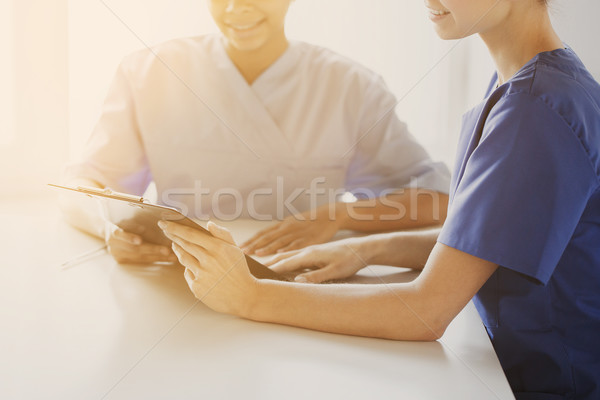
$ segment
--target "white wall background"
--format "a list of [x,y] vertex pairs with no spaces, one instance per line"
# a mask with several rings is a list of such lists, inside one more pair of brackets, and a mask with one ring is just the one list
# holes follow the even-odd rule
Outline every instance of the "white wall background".
[[55,181],[58,176],[59,166],[67,157],[68,125],[67,112],[68,108],[67,39],[67,0],[0,0],[0,28],[3,32],[0,36],[0,72],[0,106],[2,110],[0,124],[0,199],[19,193],[44,192],[44,182]]
[[[175,37],[199,34],[216,31],[203,0],[0,0],[0,48],[9,61],[0,63],[1,108],[0,157],[3,161],[0,176],[2,184],[25,190],[58,176],[61,163],[65,162],[68,148],[71,155],[78,154],[97,120],[105,94],[119,61],[127,54],[137,49]],[[425,16],[422,0],[295,0],[288,17],[288,37],[326,46],[359,62],[380,73],[400,101],[396,111],[435,158],[451,163],[462,112],[480,100],[493,68],[484,47],[476,37],[457,42],[443,42],[437,38]],[[600,35],[600,25],[594,19],[600,12],[600,2],[596,0],[551,0],[557,29],[567,43],[577,51],[596,77],[600,79],[600,55],[596,43]]]
[[600,81],[600,46],[598,42],[600,39],[600,24],[598,20],[598,15],[600,15],[600,0],[550,0],[551,8],[551,14],[555,28],[564,42],[574,49],[596,79]]
[[[2,62],[0,65],[0,79],[5,89],[0,91],[0,121],[3,121],[4,126],[0,131],[0,145],[6,145],[12,141],[15,133],[14,118],[14,101],[13,97],[14,91],[14,83],[13,79],[14,73],[14,66],[12,62]],[[0,2],[0,46],[9,61],[12,55],[14,51],[13,12],[12,2]]]

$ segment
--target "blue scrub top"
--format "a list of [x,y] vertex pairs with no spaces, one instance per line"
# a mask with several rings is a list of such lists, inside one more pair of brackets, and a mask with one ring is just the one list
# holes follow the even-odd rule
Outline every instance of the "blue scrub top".
[[481,316],[509,382],[518,399],[600,399],[600,87],[571,49],[560,49],[539,54],[524,66],[510,81],[496,89],[491,84],[485,101],[465,115],[451,187],[449,214],[438,241],[456,249],[495,263],[500,266],[473,299]]

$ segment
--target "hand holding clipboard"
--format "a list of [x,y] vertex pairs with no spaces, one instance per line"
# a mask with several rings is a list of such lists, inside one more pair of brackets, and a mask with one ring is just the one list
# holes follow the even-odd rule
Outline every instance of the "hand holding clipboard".
[[[145,242],[160,246],[171,246],[171,241],[158,226],[158,222],[162,220],[174,222],[194,229],[208,235],[212,235],[209,231],[174,208],[153,204],[141,197],[111,191],[110,189],[103,189],[79,186],[80,187],[69,187],[49,184],[53,187],[78,193],[97,199],[101,202],[106,220],[124,231],[137,235],[142,238]],[[288,280],[252,258],[246,255],[246,262],[251,273],[258,279]]]

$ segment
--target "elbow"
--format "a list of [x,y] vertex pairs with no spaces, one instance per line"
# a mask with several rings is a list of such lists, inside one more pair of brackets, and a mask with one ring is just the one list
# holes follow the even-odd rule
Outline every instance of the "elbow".
[[454,309],[449,309],[446,303],[445,296],[434,296],[420,288],[414,280],[407,289],[406,287],[402,297],[402,304],[395,303],[392,307],[386,314],[389,318],[386,320],[387,330],[392,339],[399,340],[421,341],[428,342],[436,341],[442,338],[451,322],[457,314]]
[[442,338],[447,328],[448,324],[427,322],[423,321],[419,329],[415,332],[415,336],[413,340],[417,341],[430,342],[436,341]]
[[424,329],[419,335],[417,340],[419,341],[430,342],[436,341],[442,338],[445,332],[446,328],[444,327],[442,328],[432,328]]
[[[436,341],[442,338],[455,315],[451,313],[444,312],[442,308],[438,312],[434,312],[427,315],[423,313],[420,321],[419,328],[417,333],[420,341]],[[431,307],[432,310],[437,308]]]
[[401,341],[409,341],[432,342],[436,341],[442,338],[449,324],[445,323],[434,323],[423,320],[421,320],[411,326],[412,329],[395,329],[394,332],[387,337],[389,339]]

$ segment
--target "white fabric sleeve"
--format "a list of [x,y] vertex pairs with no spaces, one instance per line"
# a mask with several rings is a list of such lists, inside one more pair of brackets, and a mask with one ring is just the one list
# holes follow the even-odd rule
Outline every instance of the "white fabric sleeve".
[[152,179],[145,152],[141,139],[137,121],[133,95],[127,73],[126,65],[124,61],[119,67],[103,106],[101,116],[94,129],[86,145],[82,156],[79,161],[69,164],[65,169],[64,178],[65,182],[75,178],[87,178],[95,181],[114,190],[138,195],[142,195]]
[[378,197],[382,192],[407,187],[416,187],[448,194],[450,183],[450,173],[444,163],[432,161],[426,151],[409,132],[406,124],[400,121],[395,113],[396,99],[387,89],[380,77],[373,82],[365,93],[358,132],[355,141],[352,157],[346,179],[346,189],[359,198],[364,198],[369,192]]

